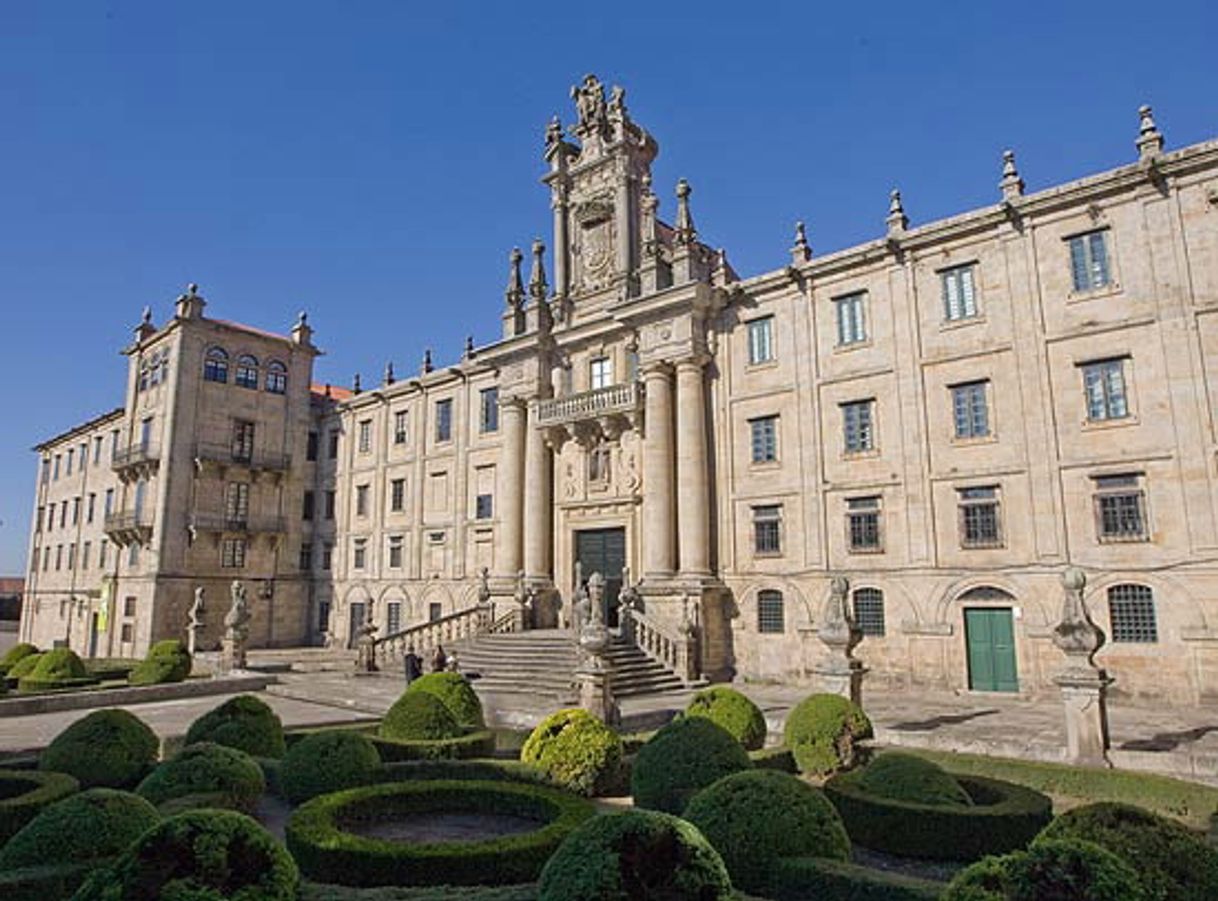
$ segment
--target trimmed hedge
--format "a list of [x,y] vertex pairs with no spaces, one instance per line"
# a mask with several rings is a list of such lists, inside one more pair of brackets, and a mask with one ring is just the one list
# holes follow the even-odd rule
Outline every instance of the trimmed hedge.
[[40,755],[39,766],[41,770],[67,773],[75,777],[83,787],[134,788],[156,765],[159,749],[159,740],[154,732],[139,718],[123,709],[114,708],[94,711],[65,728]]
[[129,685],[144,685],[181,682],[189,676],[192,668],[192,658],[182,641],[175,639],[159,641],[152,645],[145,659],[130,672],[128,679]]
[[64,863],[0,871],[0,897],[7,901],[46,901],[71,898],[84,880],[95,868],[88,864]]
[[1049,840],[1080,840],[1094,843],[1117,855],[1135,869],[1149,899],[1170,899],[1174,901],[1200,901],[1218,898],[1218,851],[1202,836],[1175,822],[1130,805],[1107,803],[1099,803],[1070,810],[1055,819],[1041,834],[1037,842]]
[[64,773],[17,770],[0,770],[0,845],[4,844],[34,818],[44,808],[78,791],[81,784],[73,777]]
[[471,759],[467,760],[413,760],[382,764],[379,781],[386,782],[453,780],[478,781],[507,781],[538,785],[553,786],[552,780],[546,772],[533,765],[514,760]]
[[300,901],[537,901],[537,888],[535,884],[512,886],[455,886],[364,888],[360,889],[305,882],[300,891]]
[[291,803],[299,804],[318,795],[366,784],[371,781],[380,768],[380,756],[371,741],[364,735],[357,732],[335,730],[315,733],[296,743],[288,751],[277,771],[277,789]]
[[1149,897],[1143,891],[1136,871],[1112,852],[1090,842],[1048,840],[1035,842],[1029,849],[1000,857],[988,857],[964,870],[954,878],[942,896],[943,901],[1108,901],[1143,901]]
[[42,652],[35,652],[22,657],[12,664],[7,673],[7,680],[16,682],[29,675],[39,663],[43,655]]
[[94,788],[70,796],[45,808],[0,848],[0,871],[31,867],[62,866],[66,863],[95,865],[118,854],[161,819],[154,808],[147,800],[131,793],[105,788]]
[[650,811],[632,810],[595,817],[573,832],[547,863],[540,879],[538,901],[573,901],[580,898],[601,901],[666,901],[670,899],[696,899],[700,901],[729,901],[733,896],[731,881],[721,857],[692,824],[671,815]]
[[533,730],[522,749],[520,758],[523,763],[534,764],[547,772],[555,784],[581,795],[592,796],[602,793],[616,781],[622,758],[622,742],[614,731],[586,710],[574,708],[561,710],[547,717]]
[[712,686],[696,693],[685,709],[685,716],[706,717],[727,731],[748,750],[755,751],[762,748],[769,730],[762,710],[751,700],[740,692],[725,686]]
[[875,796],[898,801],[936,806],[972,807],[972,799],[952,776],[935,763],[916,756],[899,752],[885,752],[870,762],[859,774],[856,784],[860,789]]
[[844,861],[810,857],[790,857],[775,861],[767,881],[765,896],[776,901],[890,901],[937,901],[943,889],[942,883],[866,867]]
[[[298,808],[287,823],[286,843],[302,870],[311,879],[343,885],[439,885],[513,884],[535,880],[552,853],[573,829],[594,813],[590,802],[555,789],[509,782],[441,780],[371,786],[320,796]],[[432,812],[473,812],[519,816],[539,820],[538,830],[474,842],[431,843],[393,842],[360,836],[344,829],[353,823],[425,815]]]
[[636,806],[676,814],[681,812],[694,794],[724,777],[752,767],[746,750],[725,730],[702,716],[674,720],[662,729],[639,750],[632,767],[631,790]]
[[29,643],[23,642],[15,645],[8,650],[0,659],[0,676],[6,675],[13,666],[21,660],[31,655],[39,653],[37,647]]
[[872,724],[861,708],[847,699],[833,694],[814,694],[803,700],[790,712],[784,725],[785,745],[790,748],[801,773],[823,776],[854,767],[860,760],[859,741],[873,737]]
[[799,773],[793,754],[790,749],[784,746],[777,746],[749,752],[749,757],[755,768],[775,770],[792,774]]
[[739,772],[720,780],[696,794],[684,811],[683,818],[696,826],[721,856],[735,885],[751,891],[763,891],[773,865],[779,858],[803,856],[849,860],[851,847],[845,828],[836,810],[820,791],[793,776],[770,770]]
[[173,809],[196,807],[225,807],[251,812],[265,789],[265,780],[261,768],[250,756],[236,749],[212,743],[200,743],[188,746],[172,758],[159,766],[138,785],[136,792],[158,807],[177,801]]
[[195,720],[187,732],[184,745],[202,742],[210,742],[239,750],[256,757],[282,757],[286,749],[281,721],[271,708],[259,698],[247,694],[234,697]]
[[377,735],[369,735],[380,756],[385,763],[424,760],[460,760],[489,757],[495,752],[495,734],[489,730],[479,730],[448,739],[436,740],[414,740],[392,739]]
[[98,680],[90,675],[80,657],[69,648],[55,648],[38,656],[37,662],[29,672],[18,679],[18,692],[27,693],[67,689],[96,684]]
[[936,806],[897,801],[874,796],[859,787],[860,772],[835,775],[824,784],[824,791],[841,816],[852,841],[875,850],[906,857],[941,860],[975,860],[987,854],[999,854],[1025,847],[1052,818],[1051,799],[1036,791],[1010,783],[977,777],[959,777],[958,781],[974,802],[972,807]]
[[438,741],[449,740],[461,736],[462,730],[455,717],[446,705],[435,695],[428,692],[412,692],[408,690],[402,694],[386,713],[377,730],[377,737],[400,741]]
[[131,899],[178,899],[196,901],[231,899],[235,901],[295,901],[299,879],[298,869],[286,850],[262,827],[247,816],[231,811],[208,810],[187,812],[165,820],[145,834],[110,867],[95,872],[76,895],[73,901],[127,901]]
[[126,680],[133,669],[140,664],[140,660],[136,659],[117,657],[109,657],[105,658],[84,658],[83,662],[89,674],[100,681],[109,681]]
[[458,673],[450,672],[437,672],[427,674],[411,682],[406,689],[406,693],[423,693],[430,694],[440,700],[453,716],[459,726],[468,729],[482,729],[485,725],[484,714],[480,699],[466,677]]

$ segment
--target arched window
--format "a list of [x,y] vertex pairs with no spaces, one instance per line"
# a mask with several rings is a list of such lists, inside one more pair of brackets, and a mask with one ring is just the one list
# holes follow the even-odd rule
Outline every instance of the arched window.
[[783,594],[779,591],[773,590],[761,590],[757,596],[758,633],[785,633],[785,614]]
[[1155,607],[1152,589],[1146,586],[1134,584],[1118,584],[1107,589],[1112,637],[1113,642],[1136,643],[1155,643],[1158,639]]
[[268,364],[266,378],[266,390],[271,393],[282,394],[286,393],[287,370],[286,366],[281,362],[277,361],[272,361]]
[[235,384],[244,388],[257,389],[258,385],[258,360],[253,356],[246,354],[238,357],[236,369]]
[[875,637],[885,637],[885,616],[883,591],[869,587],[856,589],[853,593],[853,603],[854,619],[864,636]]
[[205,356],[203,376],[205,381],[226,383],[228,376],[228,354],[222,349],[218,347],[212,347],[207,351]]

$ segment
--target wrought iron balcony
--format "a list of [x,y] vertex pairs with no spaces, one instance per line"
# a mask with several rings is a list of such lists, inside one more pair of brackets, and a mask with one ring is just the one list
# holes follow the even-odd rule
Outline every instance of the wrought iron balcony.
[[557,398],[546,399],[538,402],[538,427],[563,426],[584,421],[596,421],[603,417],[627,416],[631,417],[639,411],[642,401],[642,385],[634,381]]
[[231,516],[224,514],[194,513],[190,521],[190,527],[193,532],[226,532],[252,534],[258,533],[269,534],[279,534],[286,531],[286,519],[281,516]]
[[249,449],[229,444],[200,442],[196,447],[195,457],[198,463],[209,463],[223,465],[234,465],[256,470],[283,471],[289,468],[292,458],[287,454]]

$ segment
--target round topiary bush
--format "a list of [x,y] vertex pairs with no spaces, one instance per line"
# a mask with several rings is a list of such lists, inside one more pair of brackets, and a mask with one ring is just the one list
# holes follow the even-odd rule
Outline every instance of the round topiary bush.
[[462,731],[455,718],[448,708],[438,697],[428,692],[417,692],[407,691],[401,695],[388,711],[379,726],[377,735],[387,739],[413,741],[421,740],[432,741],[451,739],[460,736]]
[[0,871],[27,867],[101,861],[117,855],[161,819],[154,808],[146,799],[130,793],[106,788],[94,788],[72,795],[45,808],[0,848]]
[[764,714],[758,706],[743,694],[725,686],[713,686],[698,692],[691,700],[685,711],[685,715],[706,717],[727,731],[748,750],[757,750],[763,747],[768,730]]
[[1026,851],[1018,851],[1002,857],[988,857],[958,873],[941,897],[941,901],[1148,901],[1138,881],[1138,875],[1126,862],[1098,845],[1078,840],[1050,840],[1036,842]]
[[448,672],[437,672],[427,674],[411,682],[407,689],[407,693],[421,692],[431,694],[440,700],[453,716],[460,727],[467,728],[482,728],[485,724],[483,711],[480,699],[466,677],[458,673]]
[[286,750],[281,720],[265,702],[251,695],[240,695],[230,699],[193,722],[186,735],[185,744],[211,742],[239,750],[256,757],[281,758]]
[[295,901],[300,877],[296,865],[283,846],[253,819],[232,811],[188,811],[163,821],[131,845],[112,866],[96,871],[75,896],[76,901],[127,901],[131,899],[167,899],[171,901],[218,901],[235,898],[241,901]]
[[156,764],[159,750],[159,738],[142,720],[123,709],[105,709],[92,712],[64,729],[39,756],[39,769],[67,773],[73,776],[85,787],[132,788],[144,778]]
[[697,828],[722,857],[735,886],[750,891],[762,891],[776,861],[780,858],[806,856],[849,861],[851,845],[844,826],[836,810],[820,791],[791,775],[772,770],[755,770],[736,773],[718,781],[694,795],[682,816]]
[[631,789],[636,806],[679,814],[696,792],[733,773],[750,769],[752,765],[746,751],[727,731],[702,716],[675,720],[656,733],[639,751],[633,764]]
[[46,807],[78,791],[81,785],[75,778],[65,773],[16,770],[0,770],[0,845],[2,845]]
[[28,673],[18,678],[18,690],[22,692],[32,692],[56,690],[79,687],[96,683],[96,679],[89,674],[81,658],[69,648],[55,648],[38,656],[36,663]]
[[29,675],[37,665],[42,656],[42,652],[37,652],[26,655],[17,660],[9,669],[7,675],[7,679],[12,680],[18,680]]
[[23,642],[15,645],[8,650],[0,659],[0,676],[7,675],[14,665],[26,657],[39,653],[37,647],[29,643]]
[[167,812],[194,807],[221,807],[252,811],[265,789],[265,778],[260,767],[250,756],[236,749],[212,743],[201,743],[186,747],[171,759],[162,763],[138,785],[136,792],[158,807],[168,805]]
[[575,708],[561,710],[547,717],[532,732],[522,748],[520,761],[539,766],[559,785],[579,794],[590,796],[604,790],[616,780],[622,757],[622,741],[615,732],[586,710]]
[[823,776],[844,769],[850,769],[859,762],[858,742],[873,736],[872,724],[859,706],[840,696],[831,694],[814,694],[802,701],[788,715],[784,729],[785,743],[791,750],[801,773]]
[[972,799],[956,780],[944,769],[932,761],[910,754],[898,752],[885,752],[870,762],[860,773],[856,783],[859,788],[878,797],[934,806],[972,806]]
[[144,685],[179,682],[184,681],[190,674],[192,667],[192,657],[181,640],[170,639],[155,643],[150,649],[146,658],[131,671],[128,677],[129,685]]
[[376,748],[366,736],[360,733],[346,730],[331,730],[314,733],[295,743],[286,753],[279,771],[279,790],[288,801],[298,804],[318,795],[367,784],[380,768],[381,760]]
[[572,833],[552,856],[540,877],[538,901],[569,901],[573,899],[596,899],[600,901],[656,901],[672,899],[696,899],[700,901],[729,901],[734,891],[722,858],[693,825],[674,816],[650,811],[632,810],[594,817]]
[[1134,806],[1115,803],[1097,803],[1073,809],[1056,818],[1041,834],[1037,840],[1073,839],[1092,842],[1114,853],[1137,871],[1148,898],[1178,901],[1198,901],[1218,898],[1218,851],[1201,836],[1179,823]]

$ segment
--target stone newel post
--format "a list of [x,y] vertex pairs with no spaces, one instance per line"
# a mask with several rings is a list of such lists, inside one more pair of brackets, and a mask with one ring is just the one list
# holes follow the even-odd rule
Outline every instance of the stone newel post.
[[860,661],[853,658],[853,651],[863,637],[849,610],[847,598],[849,583],[845,577],[837,576],[831,580],[830,593],[823,610],[818,636],[829,652],[828,657],[813,667],[821,691],[841,695],[862,706],[862,680],[867,670]]
[[620,711],[612,693],[611,682],[611,665],[605,656],[610,640],[609,633],[603,621],[604,577],[597,571],[588,580],[589,617],[580,630],[578,639],[581,652],[581,661],[575,675],[578,689],[579,705],[608,724],[617,723],[620,717]]
[[1094,656],[1104,643],[1106,635],[1090,619],[1083,597],[1086,575],[1080,568],[1068,567],[1060,577],[1064,593],[1061,621],[1053,631],[1053,643],[1067,655],[1067,667],[1054,678],[1061,689],[1065,711],[1068,755],[1073,762],[1094,766],[1112,766],[1108,759],[1109,739],[1106,700],[1107,687],[1114,681],[1094,661]]

